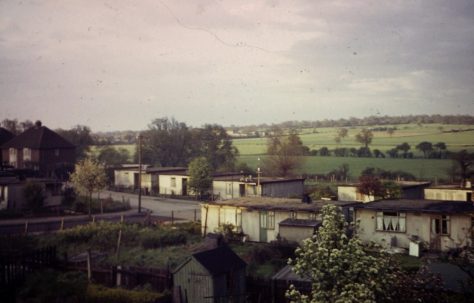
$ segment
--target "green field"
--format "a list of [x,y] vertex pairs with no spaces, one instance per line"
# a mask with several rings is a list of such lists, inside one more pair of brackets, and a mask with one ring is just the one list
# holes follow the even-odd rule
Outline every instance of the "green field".
[[[452,160],[441,159],[411,159],[367,158],[341,157],[330,157],[309,156],[305,157],[303,167],[297,172],[300,174],[306,173],[311,174],[326,174],[345,163],[349,164],[351,179],[355,180],[366,167],[374,167],[386,170],[397,171],[401,170],[412,174],[419,179],[427,180],[444,179],[449,179],[447,172],[452,166]],[[239,157],[239,162],[246,163],[255,169],[258,165],[258,157],[263,161],[265,156],[245,155]],[[265,176],[265,171],[262,171],[263,176]]]
[[[405,124],[407,125],[382,126],[385,127],[398,127],[391,137],[386,131],[374,131],[374,138],[369,147],[372,149],[378,149],[384,152],[395,147],[397,145],[406,142],[411,145],[411,151],[416,156],[423,155],[414,147],[422,141],[432,142],[434,144],[438,142],[446,142],[449,151],[458,151],[462,149],[466,149],[474,151],[474,126],[468,125],[452,125],[430,124],[419,126],[415,124]],[[349,128],[348,136],[340,141],[342,142],[337,144],[334,139],[336,136],[338,128],[320,128],[316,129],[317,133],[313,133],[313,129],[304,129],[300,131],[299,135],[304,144],[311,149],[319,149],[324,146],[333,149],[339,147],[358,148],[362,145],[355,141],[355,137],[362,127]],[[258,155],[265,154],[267,138],[252,138],[250,139],[234,139],[233,141],[242,156],[249,155]],[[452,130],[466,130],[473,129],[469,131],[457,132],[446,132]],[[367,128],[373,128],[378,126],[371,126]]]
[[[441,159],[421,159],[422,153],[416,150],[415,146],[423,141],[435,143],[440,142],[445,142],[449,151],[458,151],[464,148],[474,153],[474,125],[454,125],[432,124],[420,125],[412,124],[404,125],[384,125],[383,127],[393,127],[397,128],[391,137],[386,131],[374,131],[374,138],[369,147],[373,150],[378,149],[385,152],[399,144],[406,142],[411,145],[411,151],[417,159],[364,158],[340,157],[305,157],[304,167],[298,173],[325,174],[345,163],[349,165],[352,178],[357,178],[366,167],[374,167],[394,171],[401,170],[412,174],[420,179],[449,179],[448,172],[453,164],[451,160]],[[355,135],[364,127],[350,127],[347,137],[338,144],[334,141],[338,128],[299,129],[300,139],[311,149],[319,149],[325,145],[331,150],[338,147],[358,148],[362,145],[355,141]],[[241,139],[233,139],[234,145],[238,148],[240,155],[238,160],[256,168],[259,156],[262,160],[266,151],[267,138],[259,138]],[[132,158],[135,151],[135,145],[116,145],[117,148],[127,148]],[[91,153],[97,153],[97,147],[92,147]],[[372,129],[379,126],[368,126]],[[454,132],[452,130],[466,130]]]

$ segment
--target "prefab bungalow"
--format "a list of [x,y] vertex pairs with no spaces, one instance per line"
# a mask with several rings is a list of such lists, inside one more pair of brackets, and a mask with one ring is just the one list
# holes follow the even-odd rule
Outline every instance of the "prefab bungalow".
[[304,191],[304,178],[295,178],[255,177],[249,176],[243,177],[240,175],[233,175],[229,176],[215,177],[213,181],[213,194],[221,199],[230,199],[244,197],[264,196],[269,197],[285,197],[302,198]]
[[213,249],[193,254],[192,256],[174,270],[173,276],[174,286],[174,302],[185,303],[203,303],[230,302],[241,303],[246,302],[245,273],[246,263],[232,251],[229,247],[224,245]]
[[[114,185],[116,189],[138,190],[139,186],[139,164],[125,164],[114,169]],[[142,188],[145,192],[152,190],[152,180],[151,175],[147,171],[147,169],[150,166],[146,164],[142,164],[141,182]]]
[[[337,199],[341,201],[352,201],[365,202],[363,203],[374,201],[376,198],[373,196],[363,194],[358,191],[358,183],[352,184],[339,185],[337,189]],[[423,199],[424,194],[423,190],[432,184],[429,182],[405,181],[393,181],[400,187],[401,193],[401,199]]]
[[474,202],[473,191],[472,187],[462,187],[455,185],[448,185],[444,186],[440,186],[425,188],[424,191],[424,196],[426,200],[434,200],[455,201],[463,201]]
[[385,247],[395,247],[408,249],[412,241],[421,242],[425,248],[437,251],[446,251],[450,249],[473,245],[474,204],[457,201],[404,200],[383,200],[354,206],[355,219],[358,224],[357,233],[362,242],[374,242]]
[[[242,198],[224,201],[224,200],[208,203],[201,204],[201,226],[203,235],[217,231],[226,224],[232,224],[236,232],[244,234],[247,240],[258,242],[270,242],[275,240],[284,238],[289,241],[302,241],[302,235],[312,235],[321,220],[320,211],[323,206],[327,204],[334,204],[341,207],[346,216],[347,220],[351,220],[352,213],[351,212],[354,202],[334,201],[316,201],[309,203],[304,203],[301,199],[258,197],[245,197]],[[293,219],[289,222],[287,219]]]

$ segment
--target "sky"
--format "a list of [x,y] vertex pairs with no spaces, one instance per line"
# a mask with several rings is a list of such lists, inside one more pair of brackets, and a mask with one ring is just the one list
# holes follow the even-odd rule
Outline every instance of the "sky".
[[1,0],[0,5],[0,119],[39,120],[51,128],[69,128],[78,124],[90,126],[93,131],[144,130],[154,118],[171,117],[195,127],[212,122],[226,126],[271,123],[293,120],[316,120],[385,115],[434,114],[474,114],[474,1],[414,1],[397,1],[253,0],[249,1],[197,0],[84,1],[80,0],[11,1]]

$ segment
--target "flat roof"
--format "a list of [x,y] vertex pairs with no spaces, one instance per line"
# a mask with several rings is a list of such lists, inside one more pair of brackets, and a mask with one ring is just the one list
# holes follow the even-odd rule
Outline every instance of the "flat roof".
[[146,169],[147,174],[148,173],[156,173],[175,172],[180,172],[180,171],[184,172],[188,169],[185,167],[150,167]]
[[431,189],[452,190],[458,190],[473,191],[473,188],[469,188],[463,187],[459,185],[438,185],[436,186],[432,186],[425,189]]
[[[253,176],[251,178],[247,177],[242,177],[240,173],[236,178],[235,174],[234,176],[219,176],[214,178],[214,181],[220,181],[235,182],[256,184],[257,182],[257,177]],[[304,182],[305,178],[292,178],[270,177],[260,177],[260,184],[276,183],[293,182]]]
[[[431,182],[427,181],[402,181],[384,180],[379,180],[382,182],[393,182],[398,185],[402,188],[408,188],[424,186],[430,186],[431,184]],[[339,187],[355,187],[359,185],[361,183],[346,183],[348,184],[343,184],[337,186]]]
[[288,210],[286,211],[295,210],[318,211],[325,205],[331,204],[342,207],[360,204],[360,202],[348,201],[317,200],[310,203],[305,203],[300,199],[284,198],[262,197],[240,197],[242,198],[231,199],[223,201],[222,199],[214,202],[204,203],[203,204],[227,206],[242,207],[249,209],[276,210]]
[[384,211],[397,211],[412,212],[435,213],[474,213],[474,203],[463,201],[450,201],[428,200],[399,199],[401,200],[382,200],[361,204],[355,205],[354,208],[359,209],[364,209]]

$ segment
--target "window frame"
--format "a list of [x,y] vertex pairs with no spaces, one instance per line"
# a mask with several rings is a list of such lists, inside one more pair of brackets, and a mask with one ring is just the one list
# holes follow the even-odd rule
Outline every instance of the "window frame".
[[[377,211],[376,214],[375,230],[379,232],[406,233],[406,226],[407,212],[397,212],[381,211]],[[391,228],[388,227],[391,226]]]
[[176,177],[171,177],[170,180],[170,187],[172,188],[176,188],[176,183],[177,185],[176,181]]
[[431,232],[436,235],[441,236],[448,236],[450,235],[451,227],[450,229],[451,217],[448,215],[440,215],[436,216],[431,217]]

